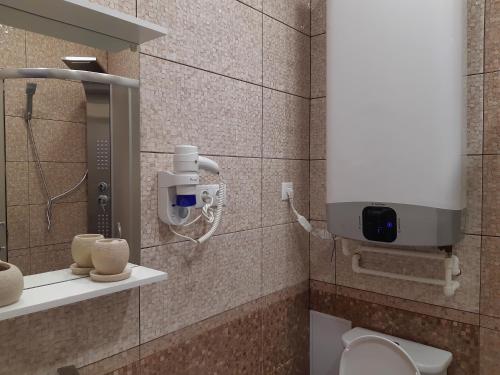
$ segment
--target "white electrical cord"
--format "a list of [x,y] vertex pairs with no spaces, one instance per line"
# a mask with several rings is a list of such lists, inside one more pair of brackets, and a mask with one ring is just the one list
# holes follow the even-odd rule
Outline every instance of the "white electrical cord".
[[202,244],[212,236],[217,230],[222,218],[223,205],[225,200],[226,189],[226,185],[221,176],[219,175],[221,181],[219,184],[219,189],[217,195],[217,203],[214,211],[213,206],[213,198],[211,197],[209,201],[202,207],[202,213],[190,222],[181,226],[188,226],[193,224],[203,217],[208,223],[212,224],[210,230],[199,238],[195,239],[189,236],[178,233],[173,227],[172,225],[169,226],[170,230],[176,235],[182,238],[186,239],[190,241],[198,244]]
[[297,211],[294,205],[293,200],[293,190],[289,189],[288,188],[287,193],[288,199],[290,203],[291,208],[293,212],[297,218],[299,224],[308,232],[313,236],[319,238],[323,240],[333,240],[333,237],[327,230],[323,229],[313,228],[312,224],[302,215]]

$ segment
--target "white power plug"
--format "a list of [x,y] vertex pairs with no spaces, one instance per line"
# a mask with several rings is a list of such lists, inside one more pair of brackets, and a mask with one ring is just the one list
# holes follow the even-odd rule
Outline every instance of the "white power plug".
[[293,197],[293,182],[282,182],[281,197],[282,201],[286,201],[290,198],[288,197],[291,196]]

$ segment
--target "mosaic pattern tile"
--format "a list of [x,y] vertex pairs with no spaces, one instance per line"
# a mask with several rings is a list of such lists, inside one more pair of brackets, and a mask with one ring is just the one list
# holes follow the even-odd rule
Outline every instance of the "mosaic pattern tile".
[[306,34],[310,34],[311,24],[311,7],[310,0],[263,0],[263,12],[268,15]]
[[193,144],[198,146],[201,153],[211,155],[261,157],[262,119],[262,89],[257,86],[148,56],[141,55],[141,151],[173,152],[175,144]]
[[216,236],[205,244],[198,246],[189,242],[182,242],[143,250],[141,264],[169,273],[169,280],[141,288],[141,340],[145,342],[161,336],[260,297],[261,293],[261,229]]
[[500,33],[500,2],[497,0],[486,0],[485,27],[485,43],[484,41],[485,49],[485,71],[488,72],[494,71],[500,69],[500,38],[497,37]]
[[468,94],[468,102],[467,113],[468,117],[467,136],[467,154],[481,154],[483,151],[483,106],[484,101],[483,98],[483,79],[484,77],[481,73],[480,75],[467,76]]
[[317,99],[311,99],[311,109],[310,132],[310,159],[326,159],[326,98],[321,98]]
[[181,1],[138,0],[137,4],[138,12],[138,17],[166,27],[169,31],[167,36],[148,42],[141,46],[141,51],[151,55],[160,57],[231,77],[255,83],[262,83],[262,15],[257,11],[239,2],[232,0],[222,0],[215,2],[201,0]]
[[262,272],[262,289],[264,295],[269,294],[299,283],[309,279],[309,247],[308,234],[302,229],[298,223],[294,223],[263,228]]
[[310,165],[310,218],[317,220],[326,220],[326,160],[311,160]]
[[326,34],[322,34],[311,38],[311,97],[314,98],[322,97],[326,96]]
[[311,0],[311,35],[317,35],[326,32],[326,6],[327,0]]
[[484,105],[484,153],[493,154],[498,154],[500,149],[500,72],[491,73],[485,74]]
[[309,100],[269,89],[264,88],[263,114],[263,157],[270,158],[309,159]]
[[481,314],[484,314],[500,318],[500,275],[499,271],[500,263],[500,237],[489,237],[485,236],[482,240],[481,276]]
[[285,25],[264,15],[264,27],[263,36],[264,42],[263,49],[263,84],[267,87],[308,98],[310,94],[310,38],[302,33],[292,29]]
[[482,223],[483,235],[487,235],[500,236],[500,155],[483,155],[483,216]]
[[467,185],[466,183],[467,195],[466,207],[467,207],[465,218],[465,233],[470,234],[481,234],[482,206],[482,156],[467,156],[466,161]]
[[498,349],[500,346],[500,332],[483,328],[481,328],[480,333],[480,375],[495,375],[499,373],[500,363],[500,357],[498,354]]
[[485,1],[489,0],[468,0],[468,40],[467,49],[468,53],[467,57],[468,61],[468,74],[473,74],[482,73],[484,70],[484,56],[485,26]]

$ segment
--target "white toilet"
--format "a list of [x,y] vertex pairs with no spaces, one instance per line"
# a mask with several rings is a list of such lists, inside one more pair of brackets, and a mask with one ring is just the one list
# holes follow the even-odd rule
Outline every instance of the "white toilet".
[[342,339],[345,348],[341,358],[339,375],[345,375],[446,375],[448,367],[452,359],[452,353],[443,350],[362,328],[355,328],[343,334]]

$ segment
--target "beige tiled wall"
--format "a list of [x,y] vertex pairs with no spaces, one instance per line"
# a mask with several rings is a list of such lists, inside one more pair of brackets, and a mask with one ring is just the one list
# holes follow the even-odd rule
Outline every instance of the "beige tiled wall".
[[[141,47],[140,64],[130,66],[125,60],[128,53],[106,54],[81,46],[15,30],[0,36],[20,45],[28,52],[19,55],[13,50],[0,58],[5,66],[18,64],[61,66],[58,57],[71,54],[96,55],[116,73],[141,78],[141,200],[142,264],[168,272],[170,280],[129,292],[9,321],[0,327],[0,332],[18,330],[19,338],[3,342],[0,360],[8,365],[0,368],[0,373],[45,374],[60,366],[73,363],[79,367],[100,361],[81,370],[86,374],[103,373],[139,360],[139,343],[142,373],[162,373],[161,363],[150,363],[163,355],[156,343],[226,314],[238,314],[256,301],[260,307],[270,305],[251,318],[251,335],[236,321],[230,323],[234,337],[222,330],[224,341],[246,341],[255,337],[258,341],[250,348],[261,356],[248,373],[281,373],[295,368],[302,372],[307,366],[307,282],[309,278],[309,237],[296,223],[287,203],[281,201],[281,182],[294,181],[296,206],[305,216],[309,215],[310,1],[246,0],[204,1],[145,0],[127,1],[100,0],[96,2],[168,27],[168,35]],[[22,189],[10,190],[9,224],[14,232],[11,260],[35,273],[64,263],[72,231],[82,226],[78,212],[85,210],[85,190],[60,203],[55,211],[55,217],[68,215],[57,235],[47,235],[42,228],[42,198],[23,122],[24,82],[16,82],[9,85],[7,133],[11,180],[26,182]],[[227,202],[221,226],[214,237],[201,247],[174,236],[157,214],[157,171],[171,169],[173,146],[189,142],[200,147],[200,152],[218,162],[227,185]],[[35,102],[36,130],[40,136],[50,135],[66,141],[56,152],[49,143],[40,145],[47,171],[54,178],[68,183],[85,167],[85,150],[78,146],[84,134],[85,112],[82,87],[71,82],[40,83]],[[246,366],[246,347],[224,348],[214,366],[225,366],[226,372]],[[37,324],[37,334],[46,339],[40,363],[22,358],[35,358],[38,341],[28,345],[29,330]],[[211,343],[205,338],[194,346],[206,353],[223,342]],[[298,308],[286,293],[301,284]],[[63,350],[77,334],[83,335],[69,351]],[[211,364],[204,359],[196,364],[202,372]],[[186,233],[199,236],[207,227]],[[218,181],[210,176],[203,176],[204,181]]]
[[[311,237],[311,279],[350,288],[360,291],[354,297],[369,301],[377,296],[377,303],[384,303],[394,296],[402,298],[394,307],[436,316],[442,307],[452,308],[447,315],[450,320],[458,319],[456,312],[471,313],[472,324],[483,326],[479,332],[481,344],[481,369],[476,365],[472,366],[474,374],[488,375],[494,374],[500,364],[499,346],[500,328],[500,307],[497,302],[500,298],[499,276],[500,232],[500,161],[499,157],[500,111],[500,2],[496,0],[469,0],[468,65],[468,75],[467,206],[468,210],[465,223],[466,238],[454,249],[461,259],[462,275],[458,277],[461,285],[455,296],[446,299],[439,287],[425,286],[409,282],[402,282],[352,273],[351,260],[340,253],[332,256],[332,247]],[[310,196],[310,217],[316,220],[325,220],[324,208],[325,194],[324,185],[326,101],[325,94],[325,43],[326,35],[325,12],[328,0],[312,1],[311,83]],[[440,274],[441,270],[396,257],[383,256],[368,256],[364,260],[371,267],[387,271],[416,274],[425,270],[430,277]],[[456,368],[452,373],[461,373]]]

